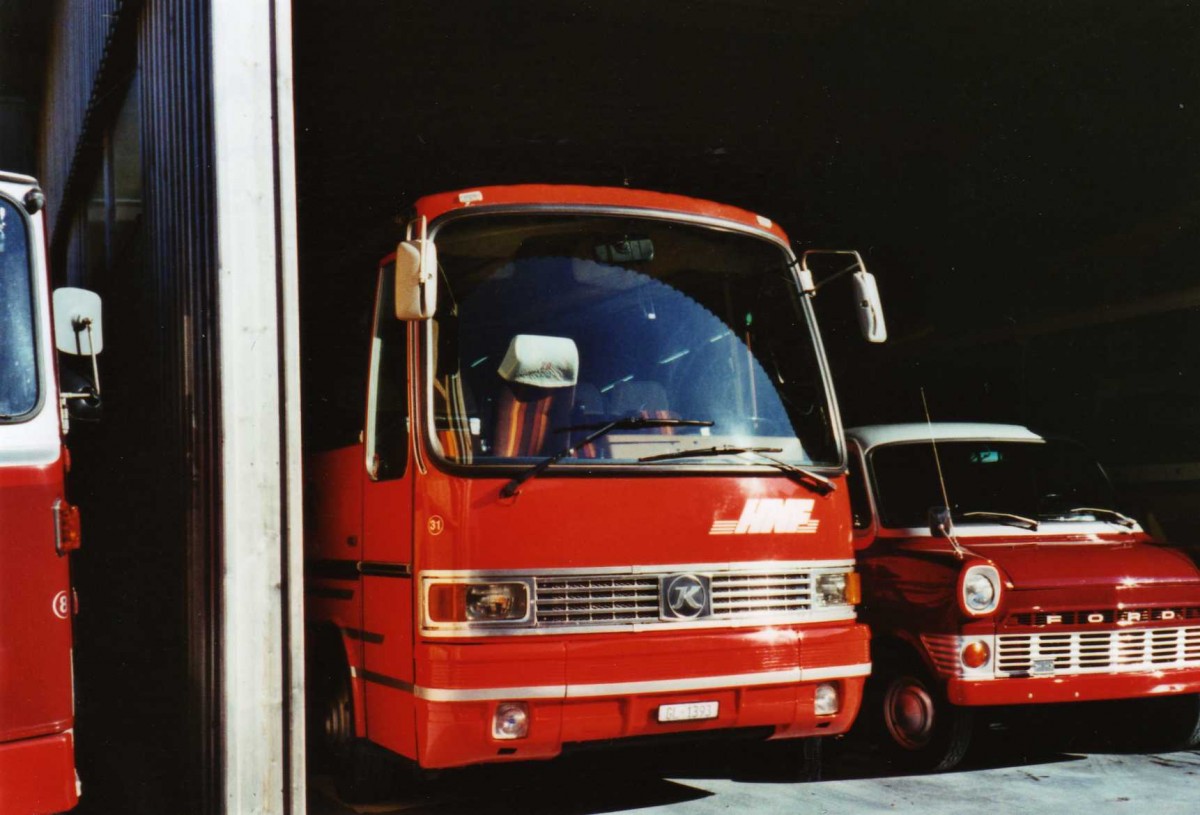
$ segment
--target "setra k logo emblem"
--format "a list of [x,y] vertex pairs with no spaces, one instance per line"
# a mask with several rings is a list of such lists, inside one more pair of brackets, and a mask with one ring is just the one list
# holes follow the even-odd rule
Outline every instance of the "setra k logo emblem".
[[681,574],[663,578],[660,587],[660,616],[664,619],[691,619],[711,615],[710,579],[706,577],[689,574]]

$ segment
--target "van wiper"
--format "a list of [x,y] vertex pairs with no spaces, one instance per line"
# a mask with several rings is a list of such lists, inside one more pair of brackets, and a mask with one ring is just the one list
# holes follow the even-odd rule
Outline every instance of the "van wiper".
[[701,420],[670,418],[626,417],[606,422],[573,425],[555,429],[554,432],[567,432],[587,430],[592,431],[577,444],[565,448],[541,461],[514,477],[500,489],[500,496],[506,498],[514,496],[525,481],[535,477],[560,460],[573,455],[577,449],[582,448],[614,430],[631,430],[651,428],[688,426],[703,427],[710,427],[715,423],[710,420]]
[[1076,507],[1057,514],[1090,514],[1124,527],[1131,528],[1137,526],[1137,521],[1129,517],[1118,511],[1106,508],[1084,507]]
[[801,485],[822,495],[826,495],[836,489],[836,483],[812,471],[780,460],[765,454],[782,452],[782,448],[774,447],[742,447],[730,445],[676,451],[640,458],[639,462],[650,462],[693,457],[702,457],[715,455],[751,453],[762,459],[769,465],[786,473]]
[[964,512],[958,517],[965,518],[977,517],[996,521],[1000,523],[1036,531],[1039,526],[1038,521],[1027,517],[1009,513],[985,511]]

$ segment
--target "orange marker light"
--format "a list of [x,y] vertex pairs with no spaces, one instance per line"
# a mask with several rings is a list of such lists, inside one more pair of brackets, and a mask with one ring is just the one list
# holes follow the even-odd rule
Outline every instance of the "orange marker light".
[[466,594],[467,586],[463,584],[434,584],[429,587],[428,596],[428,613],[431,620],[437,622],[463,622],[467,621],[466,604]]
[[857,605],[861,603],[861,585],[860,576],[857,572],[852,572],[847,575],[847,580],[845,594],[847,603],[853,605]]
[[990,650],[987,644],[982,641],[972,641],[964,646],[962,651],[961,658],[963,665],[969,668],[979,668],[986,665],[990,657]]
[[61,499],[57,499],[52,507],[54,515],[56,539],[56,549],[60,556],[79,549],[81,544],[81,525],[79,508]]

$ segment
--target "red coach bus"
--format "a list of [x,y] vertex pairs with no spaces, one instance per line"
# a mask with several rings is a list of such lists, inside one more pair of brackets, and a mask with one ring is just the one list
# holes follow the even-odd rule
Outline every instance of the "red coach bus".
[[99,297],[78,289],[60,289],[54,293],[55,312],[63,323],[52,326],[42,213],[44,198],[33,178],[0,172],[0,813],[54,813],[72,808],[78,801],[79,789],[74,763],[73,730],[72,623],[74,607],[68,553],[80,546],[79,515],[65,497],[64,478],[68,464],[64,443],[69,401],[96,401],[93,385],[75,394],[59,391],[53,341],[57,337],[61,351],[93,357],[101,348]]
[[[733,730],[779,740],[842,734],[854,718],[869,665],[867,629],[859,623],[843,437],[811,301],[816,289],[808,254],[797,260],[782,230],[770,220],[735,208],[673,195],[603,188],[516,185],[434,195],[417,201],[407,238],[379,269],[363,428],[358,444],[310,455],[306,463],[306,568],[311,754],[331,759],[343,797],[368,797],[397,764],[424,769],[553,757],[574,745],[619,739]],[[865,332],[875,342],[885,334],[876,286],[855,252],[849,258]]]

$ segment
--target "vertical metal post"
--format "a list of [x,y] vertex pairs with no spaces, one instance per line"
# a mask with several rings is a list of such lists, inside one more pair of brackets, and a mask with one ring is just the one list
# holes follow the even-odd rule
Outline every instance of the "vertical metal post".
[[221,704],[226,812],[243,813],[304,813],[304,789],[302,677],[300,466],[298,365],[299,358],[292,105],[290,5],[285,0],[249,3],[239,0],[211,0],[214,157],[218,264],[217,281],[222,452],[221,486],[223,559],[221,652],[223,697]]

